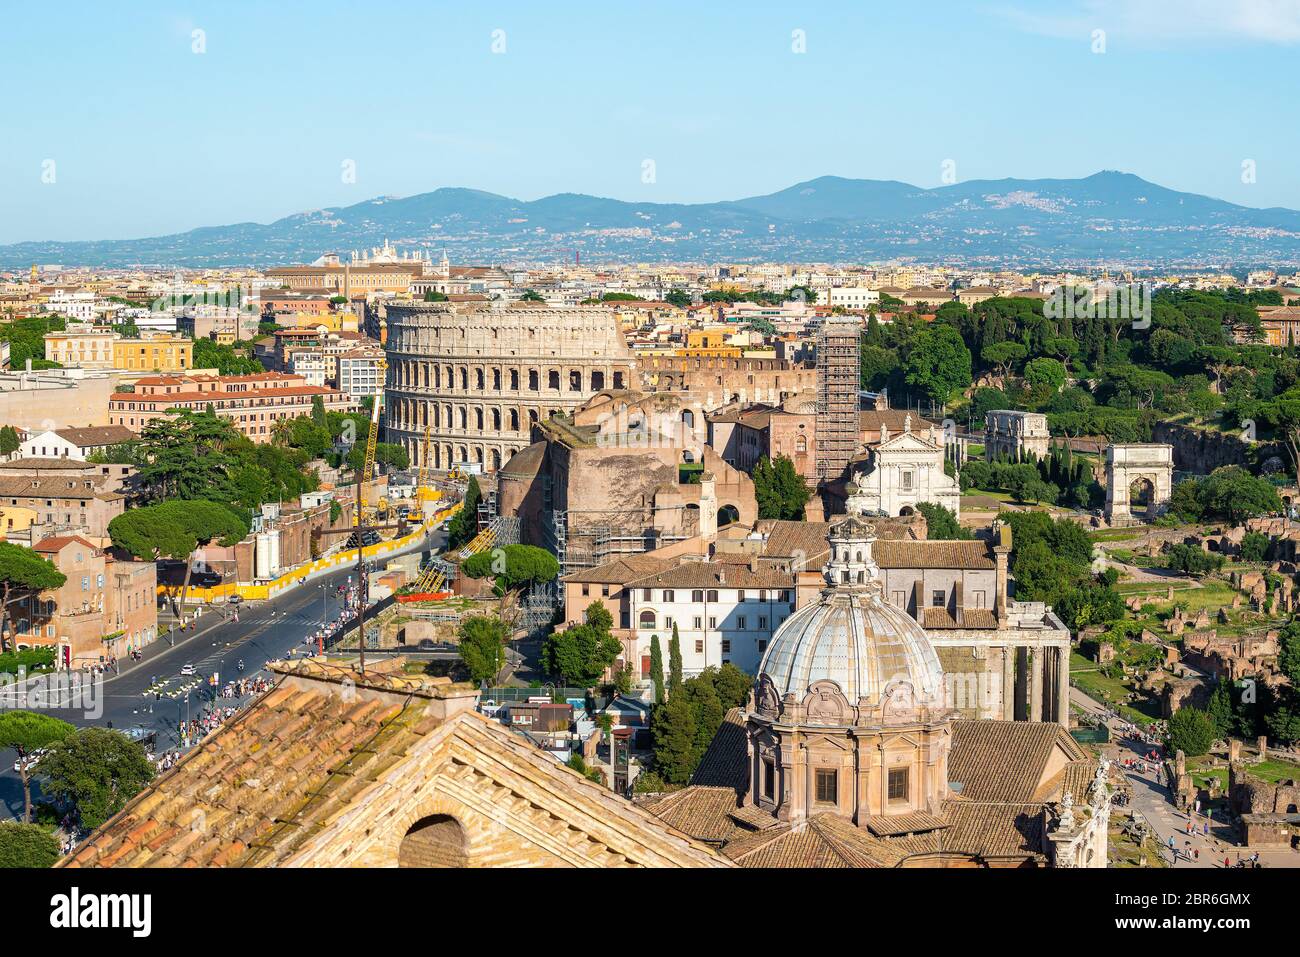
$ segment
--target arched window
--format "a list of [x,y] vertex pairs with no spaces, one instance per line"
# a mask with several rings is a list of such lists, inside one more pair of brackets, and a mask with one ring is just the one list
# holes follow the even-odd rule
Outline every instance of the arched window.
[[482,408],[475,409],[476,430],[482,431],[484,426],[484,417]]
[[799,434],[796,438],[795,448],[797,452],[807,452],[807,441],[805,436]]
[[519,387],[519,373],[517,369],[511,369],[509,373],[510,391],[518,391]]
[[690,429],[694,429],[694,416],[692,410],[687,409],[682,411],[682,423],[685,428]]
[[548,389],[556,391],[560,390],[560,373],[556,370],[550,370],[548,373]]
[[493,409],[491,412],[492,431],[500,431],[501,427],[501,414],[499,409]]
[[477,390],[482,391],[485,386],[484,369],[479,368],[475,370],[475,386]]
[[604,390],[604,371],[596,370],[591,372],[591,387],[594,392],[598,392]]
[[648,630],[655,628],[656,620],[656,616],[654,610],[644,610],[640,612],[638,621],[639,628]]
[[574,392],[580,392],[582,389],[582,378],[580,370],[571,370],[569,374],[569,391]]
[[509,412],[509,430],[513,432],[517,432],[519,428],[519,420],[518,411],[512,408]]
[[539,391],[539,377],[538,370],[534,369],[530,369],[528,373],[528,389],[531,391]]

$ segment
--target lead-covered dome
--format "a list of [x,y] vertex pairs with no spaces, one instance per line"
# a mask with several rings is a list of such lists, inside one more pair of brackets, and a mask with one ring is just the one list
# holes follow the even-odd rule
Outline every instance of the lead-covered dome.
[[[895,712],[941,711],[944,707],[944,678],[939,659],[923,628],[906,611],[883,601],[877,569],[871,554],[875,528],[855,515],[834,525],[829,536],[831,556],[823,571],[828,584],[818,601],[795,612],[778,628],[760,664],[757,694],[759,708],[771,711],[789,696],[802,703],[818,682],[834,681],[848,706],[856,710]],[[869,717],[859,712],[857,721]]]

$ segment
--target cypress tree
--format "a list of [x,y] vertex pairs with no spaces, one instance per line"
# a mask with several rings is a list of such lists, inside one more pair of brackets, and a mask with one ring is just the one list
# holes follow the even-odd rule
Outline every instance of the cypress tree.
[[670,696],[674,694],[681,688],[683,677],[683,670],[679,632],[675,621],[669,647],[669,683],[668,688]]
[[650,653],[651,663],[651,673],[655,694],[655,703],[664,703],[665,691],[662,652],[659,637],[655,634],[651,640],[651,649]]

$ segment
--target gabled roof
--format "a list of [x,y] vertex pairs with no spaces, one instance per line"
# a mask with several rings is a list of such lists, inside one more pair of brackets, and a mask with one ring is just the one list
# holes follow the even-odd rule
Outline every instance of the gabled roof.
[[1054,752],[1058,751],[1062,763],[1087,760],[1087,756],[1063,727],[1056,723],[975,719],[954,721],[948,772],[949,781],[960,786],[959,794],[963,800],[1011,803],[1032,802],[1049,776]]
[[725,866],[725,861],[644,810],[563,765],[523,737],[465,707],[477,699],[475,688],[441,679],[369,671],[363,676],[343,665],[312,659],[275,667],[281,676],[274,688],[154,782],[62,862],[64,866],[350,866],[397,863],[398,846],[410,827],[433,813],[466,820],[471,850],[533,862],[598,866]]
[[996,568],[996,563],[987,541],[977,540],[926,540],[916,541],[894,540],[879,540],[873,547],[873,556],[881,569],[903,568],[986,570]]
[[640,554],[620,557],[590,569],[581,569],[562,578],[563,582],[623,585],[657,570],[669,567],[676,563],[676,559],[663,558]]

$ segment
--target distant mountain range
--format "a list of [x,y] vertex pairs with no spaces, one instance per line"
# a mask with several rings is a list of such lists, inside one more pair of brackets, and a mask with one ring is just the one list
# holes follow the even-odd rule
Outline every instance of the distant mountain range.
[[822,177],[764,196],[700,204],[633,203],[567,192],[527,202],[473,189],[445,188],[404,198],[382,197],[345,207],[308,211],[265,224],[241,223],[146,239],[72,242],[26,242],[0,247],[0,268],[24,268],[33,263],[100,266],[266,266],[310,262],[325,252],[369,248],[389,239],[401,249],[428,248],[436,261],[445,247],[454,262],[530,264],[572,262],[577,249],[584,262],[741,261],[881,262],[895,260],[1010,267],[1108,265],[1192,267],[1300,264],[1300,212],[1282,208],[1256,209],[1162,187],[1130,174],[1105,171],[1081,179],[983,180],[926,189],[899,182]]

